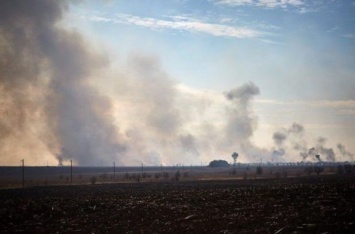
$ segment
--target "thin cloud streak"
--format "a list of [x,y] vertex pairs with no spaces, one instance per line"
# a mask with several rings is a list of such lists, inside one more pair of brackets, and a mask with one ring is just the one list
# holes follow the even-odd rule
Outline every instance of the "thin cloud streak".
[[300,0],[256,0],[258,1],[252,0],[220,0],[215,3],[220,4],[232,6],[237,6],[248,5],[261,7],[270,8],[278,8],[278,7],[282,8],[286,8],[289,6],[298,7],[304,5],[304,2]]
[[173,17],[174,20],[164,20],[152,18],[143,17],[121,14],[116,17],[104,17],[95,15],[91,16],[80,15],[80,18],[82,18],[97,22],[109,23],[126,24],[134,25],[158,30],[161,29],[166,29],[186,31],[194,33],[202,33],[207,34],[218,37],[228,37],[241,39],[246,38],[258,38],[267,33],[261,31],[252,29],[247,27],[234,27],[222,24],[217,24],[204,22],[199,20],[189,18],[187,19],[185,18]]

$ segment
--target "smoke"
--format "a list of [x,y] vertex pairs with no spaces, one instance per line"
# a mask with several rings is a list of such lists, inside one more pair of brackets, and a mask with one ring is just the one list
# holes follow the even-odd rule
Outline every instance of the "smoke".
[[256,126],[256,117],[252,116],[250,108],[250,103],[254,96],[260,94],[259,88],[255,84],[251,83],[247,83],[240,87],[234,89],[226,93],[225,95],[228,100],[232,102],[233,106],[227,110],[227,116],[226,137],[225,141],[232,145],[236,146],[242,144],[243,142],[246,143],[253,134],[254,129]]
[[[195,137],[191,132],[187,130],[185,125],[189,123],[188,113],[179,105],[178,101],[180,94],[177,84],[163,69],[160,62],[156,57],[144,54],[132,54],[127,60],[127,64],[121,67],[120,75],[114,74],[114,79],[117,83],[116,92],[116,100],[125,100],[126,104],[121,101],[118,105],[119,109],[128,113],[128,117],[121,118],[119,122],[124,122],[124,130],[128,146],[127,152],[129,156],[127,160],[134,164],[141,162],[148,164],[156,163],[160,160],[159,164],[169,161],[179,163],[185,161],[193,161],[192,156],[197,158],[199,154],[197,144]],[[151,160],[151,152],[155,151],[155,160]]]
[[337,160],[353,160],[353,154],[347,151],[342,143],[337,144],[338,154],[336,152],[332,147],[326,147],[327,139],[323,137],[320,137],[316,139],[311,147],[309,147],[307,141],[305,137],[305,128],[301,125],[297,123],[293,123],[288,129],[284,128],[275,132],[273,135],[273,139],[275,144],[276,149],[273,150],[272,157],[276,160],[285,160],[284,156],[289,160],[295,155],[301,156],[300,160],[305,161],[309,160],[314,161],[319,161],[319,162],[323,160],[333,162]]
[[276,145],[280,145],[279,146],[283,144],[283,142],[287,139],[287,135],[285,133],[279,132],[275,132],[273,135],[273,139]]
[[[0,83],[2,110],[0,121],[0,141],[7,145],[2,144],[0,150],[10,156],[25,157],[24,152],[31,152],[28,156],[34,153],[43,155],[44,147],[48,153],[57,156],[59,160],[66,159],[72,159],[82,165],[88,164],[90,165],[97,164],[99,158],[104,157],[113,161],[126,148],[119,143],[119,138],[111,114],[111,101],[99,93],[90,83],[95,73],[104,67],[108,61],[104,56],[98,54],[78,33],[60,28],[57,24],[61,19],[63,12],[68,8],[65,1],[23,1],[15,0],[13,1],[1,1],[0,6],[0,46],[1,50]],[[17,145],[10,150],[8,145]]]
[[162,67],[160,61],[156,57],[143,54],[135,54],[127,59],[127,64],[123,65],[119,74],[113,79],[119,84],[116,89],[116,99],[120,100],[117,105],[120,111],[125,111],[128,117],[118,117],[127,138],[127,152],[130,162],[134,164],[141,162],[148,164],[152,163],[150,154],[154,151],[155,155],[159,155],[160,163],[170,162],[177,163],[187,162],[196,164],[222,154],[230,155],[233,150],[250,151],[250,139],[256,126],[256,119],[253,115],[251,103],[255,95],[259,94],[259,88],[250,82],[225,93],[224,99],[219,99],[220,95],[201,92],[192,92],[186,88],[182,87],[167,74]]
[[239,106],[245,110],[247,110],[250,102],[252,98],[256,95],[260,94],[260,90],[259,89],[254,83],[250,82],[242,86],[229,91],[225,95],[227,99],[232,100],[239,102],[241,106]]
[[[301,155],[303,161],[317,154],[329,161],[335,160],[334,149],[326,147],[326,139],[320,138],[313,146],[313,150],[306,144],[304,127],[296,122],[288,128],[280,129],[272,135],[275,145],[273,149],[260,149],[251,140],[257,125],[257,118],[253,112],[252,101],[261,91],[254,83],[247,83],[222,94],[190,90],[173,80],[164,69],[159,59],[153,56],[140,53],[132,54],[117,71],[108,72],[111,62],[108,56],[100,52],[78,32],[60,27],[60,21],[68,8],[67,1],[51,1],[41,0],[27,1],[13,0],[0,2],[0,147],[1,161],[19,161],[23,158],[30,158],[37,163],[52,156],[60,163],[64,163],[71,158],[77,165],[98,165],[100,161],[136,165],[142,163],[153,165],[184,163],[197,163],[221,156],[230,159],[231,152],[238,151],[241,161],[252,161],[261,157],[285,160],[293,155]],[[353,158],[353,154],[346,151],[344,145],[338,144],[339,155],[344,158]],[[113,85],[114,93],[104,92],[110,89],[104,86],[110,81]]]
[[335,154],[333,149],[325,147],[326,139],[327,138],[320,137],[318,140],[318,142],[315,148],[315,151],[317,154],[324,155],[327,161],[331,161],[334,162],[335,160]]
[[346,150],[345,146],[339,143],[338,145],[337,143],[337,148],[340,153],[341,156],[346,159],[352,161],[354,160],[354,154],[353,154],[350,152]]

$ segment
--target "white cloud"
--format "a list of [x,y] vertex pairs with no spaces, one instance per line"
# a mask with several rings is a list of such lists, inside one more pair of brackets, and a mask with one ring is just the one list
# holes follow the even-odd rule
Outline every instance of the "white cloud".
[[240,5],[253,4],[253,0],[221,0],[217,2],[221,4],[232,5]]
[[303,2],[299,0],[259,0],[258,3],[255,4],[258,6],[260,6],[269,8],[273,8],[280,7],[284,8],[290,5],[291,6],[299,6],[303,4]]
[[169,29],[176,30],[187,31],[195,33],[203,33],[219,37],[247,38],[255,38],[260,37],[264,34],[263,32],[246,27],[234,27],[222,24],[209,23],[190,18],[176,16],[171,18],[174,20],[163,20],[159,19],[142,17],[130,15],[118,15],[120,16],[110,18],[110,17],[93,16],[87,17],[90,20],[98,22],[106,22],[126,24],[130,24],[149,28],[154,29]]
[[288,6],[299,7],[305,4],[302,0],[220,0],[216,2],[218,3],[216,4],[222,4],[232,6],[250,5],[268,8],[276,8],[278,7],[283,8],[287,8]]

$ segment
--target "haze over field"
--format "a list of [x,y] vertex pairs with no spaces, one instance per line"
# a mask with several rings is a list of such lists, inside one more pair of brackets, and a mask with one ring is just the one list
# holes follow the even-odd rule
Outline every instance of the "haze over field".
[[30,165],[55,165],[72,159],[74,164],[84,166],[111,165],[115,161],[117,165],[148,165],[201,164],[217,158],[232,161],[231,153],[239,152],[238,162],[275,161],[317,161],[316,154],[324,161],[354,161],[355,139],[355,1],[259,0],[182,0],[78,1],[14,0],[0,2],[0,165],[19,165],[22,158]]

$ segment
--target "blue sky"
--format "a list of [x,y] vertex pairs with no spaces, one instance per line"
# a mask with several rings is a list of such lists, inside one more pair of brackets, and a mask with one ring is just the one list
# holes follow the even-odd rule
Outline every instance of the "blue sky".
[[[154,59],[162,73],[182,90],[187,91],[195,96],[207,95],[208,102],[218,103],[223,94],[235,87],[251,82],[261,90],[253,102],[253,111],[258,123],[251,138],[256,145],[267,148],[272,142],[272,133],[278,129],[285,129],[294,122],[302,124],[307,129],[309,140],[321,136],[327,138],[329,145],[333,147],[339,142],[343,142],[351,151],[355,153],[355,117],[355,1],[325,0],[320,1],[294,0],[171,0],[89,1],[73,2],[64,18],[65,27],[73,28],[84,34],[94,44],[110,57],[113,70],[129,70],[129,59],[132,55],[142,54]],[[224,121],[219,117],[213,117],[215,112],[221,112],[218,108],[209,111],[210,122]],[[116,80],[112,78],[99,85],[105,89]],[[114,98],[119,103],[123,95],[118,95]],[[117,117],[120,123],[125,122],[122,115]],[[207,157],[197,159],[202,161],[211,159]],[[117,104],[121,111],[123,105]]]
[[142,51],[156,55],[175,79],[194,87],[224,91],[229,87],[252,80],[259,85],[265,98],[308,99],[329,99],[333,100],[354,98],[354,84],[351,80],[354,73],[355,32],[354,28],[355,14],[354,1],[263,1],[193,1],[109,1],[105,4],[97,1],[87,1],[71,8],[72,20],[98,38],[115,53],[122,55],[138,51]]

